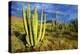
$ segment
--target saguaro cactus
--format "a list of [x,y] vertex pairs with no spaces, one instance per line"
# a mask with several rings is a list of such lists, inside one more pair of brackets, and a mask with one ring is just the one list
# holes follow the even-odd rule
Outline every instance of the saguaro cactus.
[[[26,42],[27,40],[26,46],[31,47],[36,47],[40,41],[42,41],[45,35],[45,31],[46,23],[46,16],[45,14],[43,18],[43,8],[42,10],[40,22],[40,28],[37,26],[39,25],[38,22],[38,16],[37,9],[38,8],[34,7],[34,13],[32,15],[30,9],[30,5],[28,5],[27,9],[27,13],[24,7],[24,5],[22,5],[23,21],[24,27],[24,28],[26,35]],[[44,21],[41,20],[44,18]],[[39,28],[39,32],[38,30]],[[42,23],[43,22],[45,23]],[[42,26],[43,26],[43,27],[42,28]]]

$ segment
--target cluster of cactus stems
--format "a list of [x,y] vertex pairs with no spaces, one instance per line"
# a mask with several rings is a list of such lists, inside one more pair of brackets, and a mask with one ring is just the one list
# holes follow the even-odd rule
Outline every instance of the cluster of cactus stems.
[[[38,15],[36,6],[35,5],[33,14],[31,14],[30,7],[29,3],[26,11],[23,4],[22,6],[23,20],[24,28],[26,35],[26,42],[27,40],[26,46],[30,47],[34,47],[34,48],[38,46],[41,41],[43,41],[45,35],[46,21],[46,16],[47,15],[43,14],[43,9],[42,9],[40,21],[40,28],[39,26],[38,19]],[[43,19],[44,19],[44,20],[43,21]]]

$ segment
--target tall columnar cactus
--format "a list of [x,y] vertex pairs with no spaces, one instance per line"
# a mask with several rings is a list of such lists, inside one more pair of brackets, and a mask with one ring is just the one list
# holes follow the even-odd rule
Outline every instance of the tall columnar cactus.
[[33,41],[32,32],[31,23],[31,19],[30,21],[31,16],[30,5],[28,3],[28,6],[26,16],[27,14],[26,18],[28,19],[26,19],[28,23],[27,24],[29,34],[30,40],[31,45],[33,46]]
[[[30,9],[30,5],[28,5],[27,9],[27,13],[23,5],[22,6],[23,20],[24,28],[26,35],[26,39],[27,43],[26,46],[30,47],[34,47],[39,46],[37,45],[41,42],[39,41],[42,41],[45,35],[45,31],[46,23],[46,15],[44,15],[44,21],[42,21],[43,17],[43,8],[42,10],[40,22],[40,27],[39,29],[38,18],[37,8],[35,6],[34,9],[34,13],[32,15]],[[42,24],[42,22],[43,22],[43,23]],[[38,30],[39,30],[39,31],[38,32]]]
[[43,13],[43,9],[42,9],[40,21],[40,27],[39,31],[38,42],[38,44],[40,40],[42,35],[42,25]]
[[37,44],[37,37],[38,25],[38,16],[37,9],[38,8],[34,7],[34,12],[32,20],[32,23],[33,33],[35,45]]
[[26,34],[26,40],[28,44],[28,46],[30,46],[29,35],[28,26],[26,25],[28,25],[26,16],[26,12],[24,8],[24,6],[22,6],[22,10],[23,18],[24,29]]
[[44,20],[43,31],[41,41],[42,41],[45,35],[46,23],[46,15],[44,15]]

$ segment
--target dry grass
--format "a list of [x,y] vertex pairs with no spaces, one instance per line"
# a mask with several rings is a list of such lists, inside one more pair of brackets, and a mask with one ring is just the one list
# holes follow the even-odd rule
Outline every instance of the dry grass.
[[[51,27],[47,25],[47,26],[46,30],[47,28],[46,32],[45,36],[46,36],[44,39],[44,41],[40,43],[38,47],[35,49],[27,48],[25,45],[25,39],[24,41],[25,37],[24,32],[24,28],[22,20],[22,18],[15,17],[11,17],[11,51],[14,52],[23,52],[36,51],[41,51],[54,50],[59,50],[72,49],[77,49],[78,47],[77,34],[78,33],[68,31],[68,30],[64,32],[64,31],[59,33],[57,32],[53,32],[50,30],[52,29],[47,27]],[[16,34],[14,33],[17,32]],[[55,31],[54,29],[53,31]]]

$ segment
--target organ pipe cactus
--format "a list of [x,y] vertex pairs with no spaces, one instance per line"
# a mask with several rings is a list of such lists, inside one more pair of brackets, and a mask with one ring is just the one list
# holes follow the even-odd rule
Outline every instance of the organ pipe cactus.
[[[23,22],[24,28],[26,35],[26,43],[27,41],[26,46],[29,47],[37,47],[41,40],[42,42],[45,35],[45,31],[46,23],[46,16],[45,14],[43,18],[43,8],[42,10],[40,22],[40,26],[39,28],[38,17],[37,9],[38,8],[34,7],[34,11],[32,15],[30,9],[30,5],[28,3],[27,12],[26,11],[24,7],[24,5],[22,5],[22,9],[23,17]],[[44,21],[41,20],[44,18]],[[42,22],[43,22],[43,23],[42,24]]]

